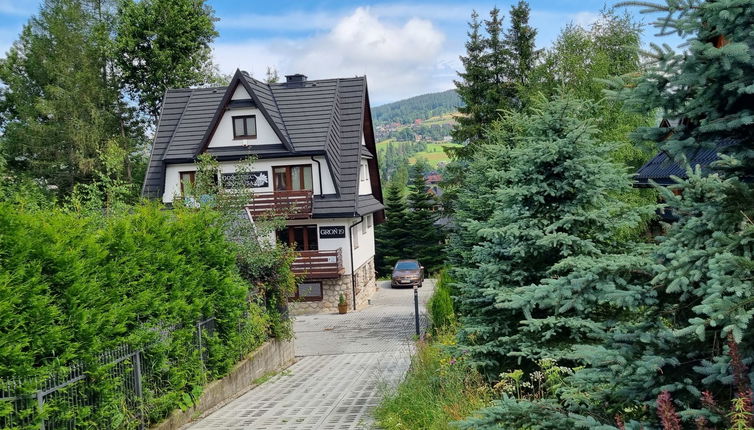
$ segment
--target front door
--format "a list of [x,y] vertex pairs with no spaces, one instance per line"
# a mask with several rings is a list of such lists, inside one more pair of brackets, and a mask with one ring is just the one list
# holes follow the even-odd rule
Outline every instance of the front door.
[[283,243],[285,243],[299,251],[318,250],[318,246],[317,225],[307,225],[305,226],[290,226],[278,231],[278,239]]

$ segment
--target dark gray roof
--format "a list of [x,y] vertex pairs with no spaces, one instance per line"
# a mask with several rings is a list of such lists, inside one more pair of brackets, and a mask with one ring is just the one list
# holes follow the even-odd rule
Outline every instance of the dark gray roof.
[[[662,186],[666,186],[676,184],[670,177],[673,176],[683,179],[687,178],[686,167],[673,160],[666,152],[660,152],[653,158],[642,166],[637,172],[635,179],[635,186],[640,187],[651,187],[650,180]],[[719,159],[718,154],[721,149],[734,143],[731,139],[723,139],[717,143],[714,148],[696,150],[692,152],[687,153],[686,157],[691,167],[700,166],[703,172],[710,170],[710,164]]]
[[[365,121],[363,117],[368,98],[365,77],[305,81],[294,85],[285,83],[269,84],[258,81],[237,70],[230,87],[167,90],[142,193],[145,197],[158,198],[163,194],[165,164],[191,162],[203,149],[222,160],[240,159],[252,153],[260,158],[312,155],[324,155],[328,161],[338,195],[314,198],[314,215],[318,217],[363,215],[382,209],[381,196],[358,196],[358,172],[361,156],[372,157],[372,152],[360,143]],[[215,126],[237,83],[243,84],[260,110],[264,113],[284,144],[252,148],[242,147],[206,148]],[[368,145],[374,146],[373,139],[368,139]]]

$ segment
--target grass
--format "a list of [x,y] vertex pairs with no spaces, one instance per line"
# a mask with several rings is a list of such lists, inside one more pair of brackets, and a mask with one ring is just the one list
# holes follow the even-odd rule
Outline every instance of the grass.
[[434,341],[418,341],[417,350],[405,379],[394,392],[388,394],[376,410],[375,415],[379,427],[386,430],[413,429],[439,430],[452,429],[451,423],[463,419],[479,409],[490,405],[494,392],[484,382],[481,376],[465,362],[465,357],[451,355],[448,348],[453,345],[455,337],[454,332],[446,332],[438,335]]
[[421,157],[427,160],[432,167],[436,167],[441,162],[449,162],[450,160],[442,147],[454,147],[463,146],[455,143],[443,142],[445,143],[431,143],[427,144],[427,150],[420,152],[409,158],[409,163],[414,164],[417,158]]

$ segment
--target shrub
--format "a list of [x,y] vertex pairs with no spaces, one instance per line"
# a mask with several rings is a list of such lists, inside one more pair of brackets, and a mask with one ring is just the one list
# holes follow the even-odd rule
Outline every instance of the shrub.
[[[144,374],[147,382],[144,388],[144,411],[153,423],[188,400],[193,401],[206,381],[224,376],[242,354],[263,343],[284,317],[264,308],[269,297],[254,292],[273,289],[277,282],[287,282],[291,279],[289,267],[281,263],[273,272],[273,279],[243,279],[237,265],[238,251],[236,244],[227,240],[216,211],[183,209],[165,210],[158,204],[143,204],[106,217],[91,211],[85,214],[61,209],[27,210],[15,204],[0,202],[0,357],[0,378],[44,377],[55,372],[65,374],[71,363],[82,363],[91,377],[86,386],[105,402],[87,417],[77,416],[78,420],[94,427],[117,421],[116,414],[123,414],[122,401],[102,375],[100,353],[125,344],[134,349],[144,349],[144,358],[149,365]],[[204,361],[197,345],[196,322],[214,316],[214,332],[203,335]]]
[[431,318],[433,331],[436,334],[441,331],[445,331],[456,323],[456,317],[451,296],[451,279],[448,273],[447,269],[443,269],[438,272],[434,294],[430,299],[427,306]]

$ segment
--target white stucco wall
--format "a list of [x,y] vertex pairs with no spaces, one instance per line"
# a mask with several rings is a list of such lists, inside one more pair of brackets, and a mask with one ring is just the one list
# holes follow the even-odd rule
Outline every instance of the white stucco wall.
[[[326,239],[318,238],[319,250],[335,250],[341,247],[343,261],[343,265],[347,273],[351,272],[350,249],[348,227],[361,220],[361,218],[354,218],[346,219],[340,218],[338,219],[318,219],[289,221],[287,225],[317,225],[317,231],[319,235],[319,226],[341,226],[346,228],[347,232],[345,238],[331,239]],[[359,247],[353,251],[354,265],[357,269],[375,255],[374,230],[374,224],[372,219],[372,226],[366,228],[366,233],[363,232],[361,224],[360,224],[350,230],[358,236]],[[367,224],[367,217],[364,217],[364,223]]]
[[359,169],[359,195],[367,195],[372,194],[371,184],[370,179],[369,171],[367,163],[367,159],[363,158],[361,161]]
[[[368,227],[368,222],[367,217],[374,217],[371,214],[364,217],[363,224],[367,225],[365,234],[361,224],[355,226],[352,230],[353,234],[359,234],[359,247],[353,251],[354,255],[354,265],[357,269],[359,267],[375,255],[374,227],[373,218],[371,227]],[[353,221],[355,222],[361,219],[360,218]]]
[[[259,109],[249,107],[227,110],[224,113],[209,144],[209,148],[248,145],[252,146],[259,145],[268,145],[281,144],[280,140]],[[233,116],[242,116],[245,115],[256,115],[257,139],[234,139],[232,119]]]
[[246,100],[251,99],[251,97],[244,87],[241,85],[237,85],[236,89],[234,91],[233,95],[231,96],[231,100]]
[[[266,171],[268,175],[268,187],[254,189],[255,192],[268,192],[273,190],[272,168],[277,166],[298,165],[312,165],[312,181],[313,191],[315,195],[320,194],[319,176],[320,174],[317,164],[309,157],[296,157],[292,158],[264,159],[254,161],[249,170],[256,171]],[[163,202],[168,203],[173,201],[175,197],[180,195],[180,177],[179,173],[183,171],[196,171],[196,164],[171,164],[166,167],[165,180],[165,190],[163,196]],[[322,174],[322,194],[335,194],[335,189],[327,162],[324,157],[315,157],[320,163]],[[220,169],[222,173],[232,173],[236,171],[237,162],[220,162]]]

